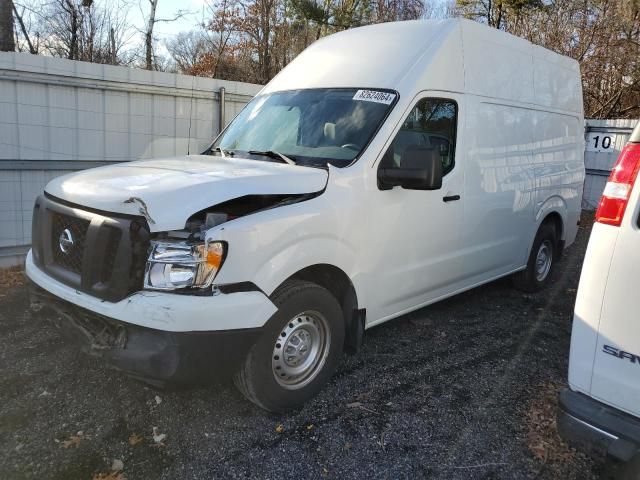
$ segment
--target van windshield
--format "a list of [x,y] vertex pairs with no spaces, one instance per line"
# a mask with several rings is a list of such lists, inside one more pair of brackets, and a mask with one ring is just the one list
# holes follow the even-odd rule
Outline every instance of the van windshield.
[[217,150],[221,155],[230,154],[261,160],[276,161],[283,155],[297,164],[323,167],[330,163],[335,166],[342,167],[349,165],[357,158],[370,141],[386,117],[397,98],[397,93],[385,90],[336,89],[308,89],[277,92],[256,97],[248,104],[210,148],[213,153]]

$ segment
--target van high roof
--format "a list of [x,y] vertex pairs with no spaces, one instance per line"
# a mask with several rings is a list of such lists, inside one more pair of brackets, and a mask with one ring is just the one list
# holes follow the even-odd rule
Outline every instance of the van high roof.
[[373,89],[390,89],[398,91],[401,97],[412,97],[419,91],[428,89],[461,92],[519,103],[541,106],[555,110],[582,114],[582,105],[579,66],[576,61],[504,32],[464,19],[422,20],[386,23],[350,29],[321,39],[305,50],[269,83],[261,93],[293,89],[355,87]]

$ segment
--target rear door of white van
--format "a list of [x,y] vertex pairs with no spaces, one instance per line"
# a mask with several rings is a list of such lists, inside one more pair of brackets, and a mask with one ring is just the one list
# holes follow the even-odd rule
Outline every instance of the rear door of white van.
[[[640,311],[637,305],[637,298],[640,292],[640,178],[636,178],[623,219],[619,226],[608,225],[604,228],[619,228],[609,272],[600,319],[591,386],[591,396],[640,417]],[[630,143],[621,156],[628,155],[624,161],[629,169],[640,169],[640,127],[638,127],[638,143]],[[604,196],[610,190],[614,195],[620,190],[622,183],[615,183],[616,188],[610,187],[611,178]]]

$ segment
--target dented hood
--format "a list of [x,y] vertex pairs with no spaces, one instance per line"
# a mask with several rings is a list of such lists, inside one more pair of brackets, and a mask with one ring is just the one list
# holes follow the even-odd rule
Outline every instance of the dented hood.
[[136,161],[92,169],[59,177],[53,180],[46,186],[45,191],[52,196],[80,205],[108,212],[146,216],[152,233],[184,228],[186,221],[192,214],[225,201],[248,195],[315,193],[325,188],[328,172],[321,169],[237,158],[192,155],[177,158]]

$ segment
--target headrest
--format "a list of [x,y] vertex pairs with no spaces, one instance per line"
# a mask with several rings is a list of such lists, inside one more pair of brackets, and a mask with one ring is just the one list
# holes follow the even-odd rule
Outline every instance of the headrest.
[[335,130],[336,124],[334,123],[328,122],[324,124],[324,137],[330,140],[335,140],[336,133]]

